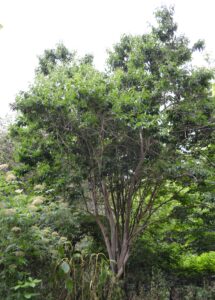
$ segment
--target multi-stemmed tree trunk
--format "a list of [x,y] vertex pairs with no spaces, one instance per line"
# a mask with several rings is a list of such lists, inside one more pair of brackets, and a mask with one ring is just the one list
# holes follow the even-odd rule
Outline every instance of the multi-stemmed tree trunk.
[[[153,178],[154,183],[147,181],[143,181],[143,177],[144,161],[147,154],[153,144],[149,139],[144,140],[141,130],[139,136],[139,140],[136,141],[139,146],[139,151],[137,151],[137,164],[134,170],[130,170],[127,174],[115,172],[115,168],[112,169],[112,173],[104,175],[98,171],[104,169],[102,163],[105,159],[104,147],[99,153],[99,156],[90,159],[97,163],[98,168],[92,169],[88,181],[89,202],[86,201],[87,210],[94,215],[103,236],[110,261],[110,265],[113,272],[119,277],[123,274],[127,261],[129,257],[132,244],[137,234],[145,228],[152,214],[159,206],[155,206],[155,199],[161,183],[161,177]],[[100,141],[102,146],[104,141]]]

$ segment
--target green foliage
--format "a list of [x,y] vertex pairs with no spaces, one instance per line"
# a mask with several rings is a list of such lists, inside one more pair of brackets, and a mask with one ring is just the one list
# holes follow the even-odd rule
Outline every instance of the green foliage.
[[75,53],[70,53],[66,47],[62,44],[59,44],[56,49],[46,50],[45,51],[43,55],[39,57],[39,66],[37,70],[38,73],[43,73],[44,75],[48,75],[54,68],[56,65],[63,64],[67,64],[72,61],[73,57],[74,57]]
[[[43,219],[49,220],[49,215],[54,211],[62,214],[69,209],[55,205],[48,205],[47,200],[40,195],[32,193],[26,194],[26,188],[23,182],[18,179],[11,173],[3,171],[0,175],[0,203],[1,207],[0,212],[1,217],[0,221],[1,231],[0,251],[1,257],[0,262],[1,268],[0,275],[1,281],[0,298],[5,299],[23,299],[23,295],[27,295],[29,299],[38,293],[39,288],[31,284],[40,283],[34,280],[32,283],[29,278],[38,278],[48,285],[47,280],[51,280],[50,267],[52,270],[52,264],[58,259],[65,256],[69,251],[67,238],[56,232],[57,226],[54,228],[55,224],[50,222],[52,228],[45,226]],[[49,288],[47,285],[47,293]]]
[[185,276],[192,276],[194,272],[196,274],[201,273],[205,274],[209,273],[210,274],[214,274],[215,270],[215,251],[211,251],[211,252],[202,253],[201,255],[184,255],[181,260],[182,268],[187,275]]
[[[150,32],[141,36],[123,36],[109,53],[108,66],[110,72],[100,72],[93,67],[91,56],[79,60],[62,45],[58,46],[56,50],[47,50],[40,60],[35,81],[28,91],[20,93],[13,107],[21,113],[11,131],[16,141],[16,157],[21,167],[16,172],[30,174],[31,182],[45,182],[51,192],[61,194],[69,203],[93,214],[103,236],[112,271],[121,276],[133,244],[139,232],[145,229],[154,218],[159,220],[157,213],[160,209],[164,216],[170,213],[161,208],[172,201],[176,206],[172,213],[178,215],[187,213],[183,206],[177,205],[176,201],[184,196],[191,201],[194,196],[202,203],[207,191],[199,186],[207,185],[208,178],[213,178],[210,167],[205,172],[201,169],[205,164],[203,157],[197,158],[197,153],[202,153],[202,149],[209,149],[214,139],[214,99],[211,94],[211,81],[213,77],[213,70],[206,68],[199,68],[192,66],[192,55],[195,51],[202,50],[203,44],[199,41],[191,47],[187,37],[177,34],[177,27],[173,18],[174,10],[163,8],[155,13],[157,24]],[[194,191],[192,196],[190,190],[198,190],[199,194]],[[196,209],[194,213],[203,213]]]
[[[28,188],[25,183],[7,169],[1,171],[0,178],[0,221],[1,230],[0,251],[0,277],[1,281],[0,290],[0,298],[9,300],[16,299],[59,299],[62,292],[68,300],[72,295],[78,299],[98,299],[95,297],[105,297],[110,293],[116,293],[118,286],[112,282],[112,274],[109,269],[109,263],[105,256],[100,254],[96,255],[87,255],[87,249],[91,247],[91,240],[86,238],[83,247],[81,244],[83,237],[89,235],[90,229],[86,230],[84,225],[86,217],[76,210],[70,208],[66,202],[59,196],[54,199],[52,194],[47,189],[45,185],[35,185],[32,192],[32,187]],[[111,291],[107,288],[112,285]],[[82,251],[83,248],[83,254],[76,251]],[[83,298],[79,298],[81,292]]]
[[[200,157],[197,158],[201,165],[192,166],[193,171],[197,166],[202,172],[207,173],[208,180],[202,187],[202,183],[197,181],[191,186],[181,191],[179,186],[171,187],[167,184],[167,188],[166,196],[175,191],[175,201],[164,207],[152,218],[151,223],[144,235],[137,240],[133,249],[127,268],[126,283],[131,286],[131,294],[134,285],[141,295],[143,299],[153,299],[151,287],[160,285],[164,287],[159,289],[160,293],[175,293],[175,297],[182,299],[201,299],[201,295],[204,295],[205,299],[213,299],[214,295],[214,244],[215,235],[214,230],[214,191],[214,186],[210,184],[214,174],[204,159],[202,162]],[[153,277],[154,272],[162,274],[160,278]]]
[[[206,68],[197,68],[192,65],[192,53],[203,50],[204,42],[198,41],[192,46],[186,37],[177,33],[177,26],[173,18],[174,10],[163,8],[155,13],[157,24],[150,32],[141,36],[124,35],[108,54],[108,71],[100,72],[94,68],[91,54],[79,59],[63,45],[58,45],[56,49],[47,50],[39,59],[39,64],[34,82],[26,92],[20,92],[13,107],[19,114],[10,131],[13,144],[5,132],[0,134],[0,218],[1,235],[0,244],[0,298],[8,300],[23,299],[124,299],[128,297],[136,299],[178,299],[213,298],[214,254],[215,187],[214,182],[214,165],[215,161],[214,134],[215,101],[211,85],[213,70]],[[125,269],[124,287],[125,293],[118,279]],[[11,159],[14,144],[15,165]]]
[[18,281],[18,283],[16,286],[12,288],[15,292],[16,290],[16,295],[17,299],[21,299],[19,300],[26,299],[31,299],[38,295],[37,293],[34,293],[30,291],[35,288],[41,281],[41,280],[31,278],[30,276],[27,280],[23,281]]
[[6,118],[4,119],[0,118],[0,164],[5,164],[13,163],[13,143],[8,133],[8,128],[10,124],[12,121]]

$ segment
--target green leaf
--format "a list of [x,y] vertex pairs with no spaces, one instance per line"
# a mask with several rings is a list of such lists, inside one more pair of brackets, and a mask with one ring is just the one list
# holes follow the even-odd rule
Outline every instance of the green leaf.
[[25,294],[24,295],[25,299],[31,299],[32,298],[32,294],[31,293],[27,293]]
[[12,288],[12,289],[16,290],[20,289],[20,285],[18,285]]
[[68,278],[66,281],[65,286],[67,290],[71,293],[73,289],[73,282],[71,278]]
[[35,296],[40,295],[37,293],[25,293],[24,295],[25,299],[31,299]]

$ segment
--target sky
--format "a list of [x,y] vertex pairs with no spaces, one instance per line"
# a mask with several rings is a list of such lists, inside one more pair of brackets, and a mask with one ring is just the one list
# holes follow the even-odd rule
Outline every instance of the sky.
[[71,50],[76,50],[80,56],[89,53],[93,54],[95,66],[100,69],[104,68],[106,56],[106,50],[111,48],[114,43],[118,42],[122,34],[142,34],[149,29],[149,24],[153,22],[153,11],[162,5],[174,5],[175,9],[175,19],[178,24],[179,32],[184,33],[193,42],[199,39],[204,39],[206,42],[206,50],[210,55],[212,59],[215,59],[215,36],[214,32],[215,24],[215,0],[156,0],[0,0],[0,24],[4,26],[0,31],[0,117],[3,117],[10,112],[8,104],[14,102],[16,94],[21,90],[26,90],[34,77],[34,71],[37,65],[38,57],[46,49],[55,47],[57,43],[62,42]]

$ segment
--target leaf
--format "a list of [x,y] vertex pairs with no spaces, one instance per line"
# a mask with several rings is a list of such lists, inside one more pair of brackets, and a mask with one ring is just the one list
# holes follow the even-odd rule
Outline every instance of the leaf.
[[73,289],[73,282],[71,278],[68,278],[66,281],[65,286],[67,290],[71,293]]
[[8,252],[12,249],[16,249],[17,247],[17,245],[15,244],[10,244],[10,246],[9,244],[5,250],[5,252]]
[[60,266],[60,267],[66,275],[67,274],[68,274],[70,270],[70,267],[68,263],[64,261]]
[[33,289],[36,285],[36,283],[34,282],[29,282],[28,285],[29,287],[33,287]]
[[24,295],[25,299],[31,299],[32,298],[32,294],[31,293],[27,293],[25,294]]
[[37,293],[25,293],[24,295],[25,299],[31,299],[35,296],[40,295]]
[[20,285],[18,285],[12,288],[12,289],[16,290],[20,289]]

